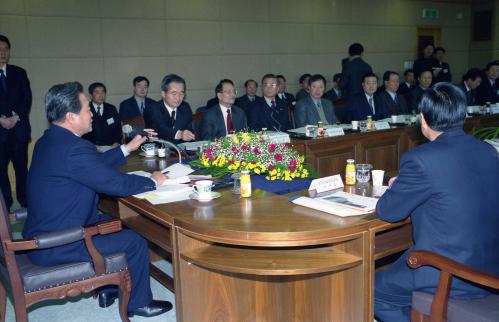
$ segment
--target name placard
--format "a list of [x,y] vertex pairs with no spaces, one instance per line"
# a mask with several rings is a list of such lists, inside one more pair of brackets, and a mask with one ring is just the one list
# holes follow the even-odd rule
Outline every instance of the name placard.
[[374,128],[377,130],[381,130],[390,129],[390,126],[388,122],[384,121],[375,121],[377,122],[373,122]]
[[340,175],[338,174],[339,175],[330,176],[322,178],[312,180],[309,190],[316,190],[317,193],[321,193],[327,191],[345,187],[344,186],[344,185]]
[[345,135],[344,131],[342,127],[334,127],[332,128],[327,128],[325,131],[325,135],[330,137],[339,136]]

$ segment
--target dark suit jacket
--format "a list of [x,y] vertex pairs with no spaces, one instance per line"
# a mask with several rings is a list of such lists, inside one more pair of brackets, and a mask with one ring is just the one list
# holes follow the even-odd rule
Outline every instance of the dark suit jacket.
[[[227,132],[222,112],[219,105],[218,106],[214,106],[203,113],[203,117],[201,123],[201,140],[213,140],[222,137],[226,136]],[[243,110],[238,107],[234,105],[231,108],[231,113],[232,125],[235,132],[241,131],[247,128],[247,123],[246,116]]]
[[92,114],[93,114],[92,131],[82,136],[82,138],[86,139],[93,143],[97,145],[111,145],[115,143],[121,143],[122,135],[121,122],[117,111],[115,106],[107,103],[103,103],[103,113],[101,117],[96,110],[93,103],[90,103]]
[[13,135],[9,135],[10,138],[14,138],[19,142],[28,142],[30,139],[31,129],[29,121],[29,116],[32,100],[32,95],[29,80],[24,69],[14,65],[7,64],[6,73],[7,93],[0,89],[0,114],[9,117],[13,116],[13,112],[19,116],[19,121],[12,129],[8,130],[0,126],[0,142],[6,142],[8,134],[15,134]]
[[401,83],[397,92],[405,97],[407,103],[409,103],[410,93],[414,86],[408,86],[406,82],[402,83]]
[[[248,115],[248,112],[249,106],[251,102],[248,96],[247,95],[243,95],[243,96],[237,98],[235,101],[234,105],[238,106],[240,108]],[[257,96],[255,96],[255,99],[259,97]]]
[[186,101],[182,102],[176,109],[175,123],[174,127],[171,126],[172,122],[171,117],[162,100],[156,102],[156,104],[147,106],[144,112],[145,128],[152,128],[158,133],[158,137],[165,140],[176,143],[181,143],[181,140],[176,140],[175,136],[178,130],[188,130],[193,132],[192,125],[192,112],[190,106]]
[[[135,175],[130,175],[117,171],[119,167],[125,163],[125,158],[119,146],[104,153],[99,153],[93,144],[56,125],[51,125],[37,142],[33,153],[33,157],[28,177],[28,193],[29,215],[25,223],[23,234],[26,239],[35,235],[92,224],[99,221],[98,208],[99,197],[97,193],[104,193],[111,196],[127,196],[155,189],[155,184],[151,179]],[[72,243],[64,246],[31,252],[29,256],[39,262],[44,262],[46,258],[56,258],[64,263],[64,257],[81,248],[80,243]]]
[[329,100],[333,103],[337,101],[342,98],[342,94],[340,90],[339,95],[338,95],[334,89],[329,89],[331,90],[326,91],[323,96],[324,99],[328,99]]
[[344,92],[344,97],[348,100],[352,96],[359,93],[363,93],[362,82],[363,76],[368,73],[372,72],[371,66],[365,62],[362,58],[358,57],[346,63],[343,67],[342,72],[342,76],[340,80],[340,86]]
[[219,102],[218,97],[216,96],[212,98],[211,98],[207,101],[205,106],[206,108],[210,108],[210,107],[218,104]]
[[[499,249],[499,235],[496,230],[499,225],[499,199],[497,195],[499,188],[499,158],[494,148],[466,134],[461,130],[454,130],[443,133],[434,141],[416,147],[402,156],[399,176],[393,184],[378,201],[376,209],[377,217],[390,222],[401,221],[411,215],[412,221],[414,245],[406,254],[416,250],[429,250],[479,270],[499,275],[499,256],[491,255],[490,251]],[[403,279],[403,284],[414,283],[414,289],[434,291],[439,281],[439,271],[429,267],[410,269],[404,264],[400,272],[394,273],[394,278]],[[455,278],[452,282],[453,295],[467,296],[484,294],[484,291]]]
[[[119,112],[119,114],[121,121],[124,121],[136,118],[142,115],[140,111],[140,109],[134,96],[133,96],[129,98],[120,103]],[[148,106],[156,104],[156,102],[150,98],[146,97],[144,102],[145,106],[144,111]]]
[[477,87],[477,103],[478,105],[482,105],[486,104],[486,102],[494,103],[499,102],[499,92],[498,94],[499,88],[499,79],[496,79],[494,86],[493,88],[489,80],[485,75],[480,85],[480,86]]
[[[284,92],[284,97],[286,97],[282,100],[286,101],[287,104],[289,108],[293,109],[294,108],[294,104],[296,101],[295,96],[293,94],[286,92]],[[280,100],[281,99],[278,93],[277,96]]]
[[263,97],[259,97],[253,102],[252,102],[247,111],[248,125],[251,130],[260,131],[263,127],[270,131],[286,131],[289,127],[289,110],[285,101],[276,98],[276,109],[274,110],[268,105]]
[[395,115],[408,114],[409,112],[408,108],[407,103],[404,96],[400,94],[396,93],[396,103],[392,98],[390,94],[385,90],[374,95],[378,97],[378,101],[380,102],[381,106],[380,108],[388,114],[388,116]]
[[468,91],[464,83],[462,83],[457,86],[461,89],[465,95],[467,99],[467,105],[469,106],[476,105],[477,103],[476,90],[471,90],[471,89]]
[[[320,121],[320,117],[313,99],[309,95],[309,97],[301,100],[297,102],[294,112],[295,122],[295,127],[303,127],[307,125],[316,125]],[[325,116],[329,124],[334,125],[337,121],[337,117],[336,117],[333,104],[328,100],[322,98],[321,103]]]
[[299,90],[296,95],[296,101],[298,101],[308,97],[310,94],[306,90],[302,88],[302,89]]
[[375,114],[373,115],[371,108],[367,99],[364,92],[350,97],[347,102],[346,112],[346,116],[347,122],[354,120],[366,120],[368,115],[372,116],[374,120],[385,118],[389,116],[387,111],[383,110],[383,106],[376,95],[374,95],[374,100]]
[[433,82],[433,83],[444,82],[450,82],[452,81],[452,77],[449,64],[444,62],[441,63],[437,61],[434,67],[442,68],[442,69],[437,76],[438,77],[434,77]]
[[410,93],[409,105],[409,109],[412,111],[418,111],[418,106],[422,96],[425,90],[420,87],[421,86],[417,86],[413,88]]

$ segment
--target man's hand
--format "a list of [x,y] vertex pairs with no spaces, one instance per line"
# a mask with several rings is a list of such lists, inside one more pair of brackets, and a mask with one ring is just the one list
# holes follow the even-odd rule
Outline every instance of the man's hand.
[[145,131],[143,132],[147,132],[148,136],[147,137],[149,138],[158,136],[157,135],[157,131],[156,133],[154,129],[150,129],[148,128],[143,130]]
[[156,181],[157,185],[158,186],[162,185],[162,184],[167,178],[164,174],[159,171],[154,171],[151,176],[151,178],[152,178]]
[[393,183],[394,183],[397,178],[397,176],[395,177],[390,178],[388,182],[388,186],[391,187]]
[[191,141],[195,139],[195,137],[193,133],[188,130],[183,130],[185,131],[182,131],[181,139],[184,141]]
[[147,137],[139,135],[136,135],[131,141],[124,146],[127,152],[130,153],[136,150],[140,147],[140,145],[147,141]]
[[16,116],[9,117],[1,116],[0,119],[0,125],[4,128],[8,130],[12,129],[16,124],[18,119],[18,117]]

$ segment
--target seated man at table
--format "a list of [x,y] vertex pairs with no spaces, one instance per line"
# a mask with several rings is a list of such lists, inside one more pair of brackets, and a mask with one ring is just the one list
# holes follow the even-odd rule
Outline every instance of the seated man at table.
[[397,92],[400,84],[400,78],[398,73],[393,71],[386,71],[383,76],[384,86],[384,90],[380,91],[374,95],[378,97],[378,100],[381,104],[380,108],[385,111],[387,111],[388,116],[392,115],[396,115],[407,114],[409,113],[405,97]]
[[481,83],[477,88],[477,105],[485,105],[488,101],[492,104],[499,102],[499,83],[497,79],[499,76],[499,59],[488,63],[485,70],[485,77]]
[[320,120],[324,125],[331,124],[335,124],[337,120],[332,102],[322,97],[324,93],[326,82],[325,78],[319,74],[309,77],[309,88],[310,95],[307,97],[297,102],[294,113],[296,127],[303,127],[307,125],[316,125]]
[[377,91],[378,77],[373,73],[368,73],[363,76],[362,83],[363,92],[359,94],[355,94],[347,99],[346,116],[347,122],[354,120],[361,121],[366,120],[369,115],[375,120],[387,117],[388,115],[383,109],[378,97],[373,94]]
[[161,95],[163,99],[159,101],[154,105],[146,107],[144,114],[145,126],[154,129],[158,134],[158,138],[175,143],[179,143],[187,141],[193,141],[195,138],[192,128],[192,112],[190,107],[187,103],[183,101],[185,96],[185,80],[181,77],[175,74],[169,74],[164,77],[161,84]]
[[[401,160],[399,176],[390,180],[391,186],[378,201],[376,209],[378,218],[391,222],[403,221],[410,216],[412,220],[414,246],[407,250],[389,269],[376,273],[375,284],[375,315],[380,322],[408,322],[411,303],[412,291],[417,290],[434,294],[439,281],[439,270],[429,267],[412,269],[407,266],[406,261],[408,254],[417,250],[428,250],[469,266],[475,269],[493,274],[499,274],[499,257],[495,252],[499,247],[499,235],[497,231],[499,224],[497,191],[499,191],[499,159],[497,153],[493,147],[463,132],[463,126],[466,115],[466,99],[461,90],[449,83],[438,83],[434,88],[426,90],[419,105],[421,133],[431,142],[416,147],[404,154]],[[454,277],[450,297],[463,299],[478,298],[487,295],[489,291]]]
[[105,151],[111,147],[116,147],[121,143],[122,137],[122,131],[121,122],[115,106],[105,102],[107,89],[104,84],[99,82],[90,84],[88,89],[91,99],[90,105],[92,116],[92,131],[82,136],[82,138],[86,139],[95,144],[99,151]]
[[429,70],[423,70],[419,76],[418,74],[418,85],[414,87],[411,91],[409,95],[409,108],[411,111],[417,111],[419,103],[424,92],[429,89],[432,83],[432,72]]
[[463,82],[457,86],[465,93],[467,100],[467,106],[477,105],[476,88],[482,83],[482,73],[480,69],[476,68],[472,68],[466,72],[466,73],[463,77]]
[[267,74],[262,77],[263,97],[258,97],[255,101],[250,104],[249,111],[247,111],[248,121],[249,128],[256,131],[260,131],[264,128],[270,131],[286,131],[289,127],[289,110],[286,102],[277,97],[277,77],[273,74]]
[[215,91],[219,104],[205,111],[201,123],[201,132],[202,140],[213,140],[227,135],[228,134],[241,131],[247,127],[246,117],[244,111],[237,106],[233,105],[236,97],[236,91],[233,82],[228,79],[224,79],[219,82],[215,89]]
[[[28,177],[28,197],[29,201],[28,214],[23,233],[24,238],[30,238],[34,236],[92,224],[110,217],[98,214],[99,193],[122,197],[153,190],[167,178],[161,172],[155,171],[150,178],[118,172],[118,168],[125,163],[125,157],[131,152],[136,150],[147,139],[138,135],[127,144],[110,150],[104,153],[98,153],[93,144],[80,137],[92,130],[92,117],[87,99],[84,94],[80,83],[73,82],[53,86],[48,92],[45,99],[45,110],[50,126],[36,144]],[[128,308],[129,315],[152,316],[159,315],[173,308],[170,302],[153,300],[150,286],[148,249],[147,242],[133,231],[125,229],[117,233],[94,237],[93,241],[98,251],[105,256],[116,253],[125,252],[132,282],[132,290]],[[28,252],[29,259],[36,265],[51,266],[72,262],[92,261],[83,241],[79,241],[63,246]],[[117,289],[111,288],[99,294],[99,306],[104,307],[111,305],[117,297]]]

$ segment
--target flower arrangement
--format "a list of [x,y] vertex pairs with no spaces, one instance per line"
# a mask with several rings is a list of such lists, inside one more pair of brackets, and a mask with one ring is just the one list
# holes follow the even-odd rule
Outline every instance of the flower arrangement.
[[304,157],[299,155],[298,153],[284,144],[271,143],[266,136],[252,132],[241,132],[229,136],[218,139],[213,142],[208,146],[201,149],[198,153],[199,159],[191,162],[191,164],[205,169],[203,172],[219,177],[227,174],[239,172],[243,170],[249,170],[251,174],[264,175],[267,180],[292,180],[296,178],[308,178],[310,175],[310,171],[304,163]]

